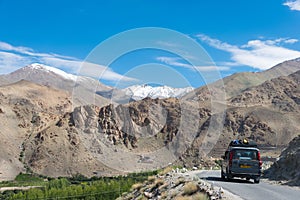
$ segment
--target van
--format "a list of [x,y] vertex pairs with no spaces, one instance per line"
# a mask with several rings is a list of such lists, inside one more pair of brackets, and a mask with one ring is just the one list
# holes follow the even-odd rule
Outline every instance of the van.
[[224,156],[222,156],[223,160],[222,159],[221,172],[221,178],[229,180],[235,177],[244,178],[247,180],[253,179],[255,184],[260,182],[261,170],[262,162],[260,156],[260,152],[255,142],[244,139],[245,140],[235,140],[230,143],[226,151]]

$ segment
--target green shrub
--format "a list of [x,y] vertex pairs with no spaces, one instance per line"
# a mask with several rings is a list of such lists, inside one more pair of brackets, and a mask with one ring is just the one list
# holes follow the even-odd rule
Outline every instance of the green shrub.
[[36,186],[44,186],[41,188],[35,188],[25,191],[18,191],[14,192],[8,191],[5,193],[1,194],[0,199],[6,200],[7,199],[11,200],[22,199],[54,199],[58,198],[69,199],[85,199],[89,200],[106,199],[114,199],[118,198],[121,194],[125,192],[129,192],[133,184],[147,180],[148,176],[151,175],[157,174],[157,171],[153,172],[133,173],[126,176],[108,177],[93,177],[91,180],[79,174],[78,174],[73,177],[69,178],[64,178],[48,179],[49,181],[45,182],[42,177],[30,174],[19,174],[16,178],[15,182],[11,182],[11,184],[21,184],[26,185],[30,183],[36,183]]

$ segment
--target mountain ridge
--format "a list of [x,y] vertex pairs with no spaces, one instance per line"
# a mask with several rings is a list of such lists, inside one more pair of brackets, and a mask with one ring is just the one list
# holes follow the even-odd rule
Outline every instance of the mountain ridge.
[[131,96],[132,99],[136,100],[140,100],[145,98],[148,97],[155,99],[156,98],[168,98],[175,97],[179,98],[183,96],[187,93],[192,91],[195,89],[192,87],[178,88],[174,88],[167,86],[161,86],[153,87],[149,85],[134,85],[121,90],[123,90],[125,93],[126,95]]
[[217,81],[211,84],[197,88],[193,91],[183,96],[182,99],[186,100],[199,101],[203,102],[210,99],[213,93],[219,94],[226,93],[226,100],[238,94],[248,88],[256,86],[264,82],[273,78],[276,78],[280,76],[286,76],[295,72],[300,69],[300,58],[291,60],[285,61],[276,65],[268,70],[260,72],[243,72],[234,74]]

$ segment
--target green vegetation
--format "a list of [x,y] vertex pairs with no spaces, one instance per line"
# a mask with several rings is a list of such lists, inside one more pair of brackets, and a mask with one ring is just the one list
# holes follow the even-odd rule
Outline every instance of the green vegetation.
[[62,199],[75,200],[79,199],[90,200],[96,200],[115,199],[125,192],[128,192],[133,185],[139,182],[145,181],[149,176],[157,174],[157,170],[153,172],[133,173],[126,176],[110,177],[94,177],[89,179],[81,175],[77,175],[71,178],[46,179],[42,177],[25,174],[21,174],[13,181],[0,183],[0,187],[15,186],[26,186],[30,185],[39,186],[39,188],[34,188],[24,191],[17,190],[11,191],[6,191],[0,194],[0,199],[7,200],[15,200],[20,199],[24,200],[43,199]]
[[11,187],[28,186],[41,186],[45,185],[48,180],[46,177],[30,174],[26,174],[20,173],[15,179],[14,181],[6,181],[0,182],[0,187]]
[[223,166],[222,165],[222,159],[217,159],[219,160],[215,160],[215,162],[218,166],[219,167]]

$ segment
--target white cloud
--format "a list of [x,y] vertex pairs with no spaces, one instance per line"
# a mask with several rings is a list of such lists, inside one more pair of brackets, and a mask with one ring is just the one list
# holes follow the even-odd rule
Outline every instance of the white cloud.
[[285,43],[289,44],[293,44],[299,41],[298,39],[288,39],[284,41]]
[[181,67],[187,68],[191,70],[196,70],[204,72],[219,71],[225,71],[230,70],[230,67],[228,66],[216,66],[212,65],[208,66],[194,66],[190,64],[184,63],[182,58],[177,57],[157,57],[156,60],[157,60],[164,63],[172,66]]
[[214,71],[226,71],[230,70],[230,67],[224,66],[196,66],[198,67],[194,67],[199,71],[205,72]]
[[190,69],[194,67],[190,64],[183,63],[181,58],[175,57],[158,57],[155,59],[161,62],[165,63],[169,65],[180,67],[188,68]]
[[202,34],[196,35],[200,40],[217,49],[231,53],[231,60],[238,65],[244,65],[263,70],[268,69],[284,61],[300,57],[300,52],[286,48],[279,44],[285,43],[290,44],[299,41],[295,39],[289,39],[281,38],[274,40],[251,40],[246,44],[239,47],[239,46],[229,44]]
[[88,62],[84,62],[79,64],[78,73],[83,76],[86,76],[95,78],[99,79],[99,78],[111,81],[118,81],[135,82],[138,80],[133,78],[132,78],[121,75],[113,71],[109,68],[105,66]]
[[25,66],[26,65],[30,62],[31,62],[30,59],[27,58],[13,53],[7,52],[1,52],[0,50],[0,74],[4,74],[5,73],[14,71],[21,67]]
[[[4,74],[9,73],[32,63],[37,62],[48,65],[58,68],[62,69],[67,72],[78,75],[84,75],[99,79],[111,81],[136,81],[136,79],[124,76],[113,71],[108,67],[97,64],[86,62],[73,57],[56,54],[50,53],[42,53],[36,52],[32,49],[27,47],[18,46],[14,46],[10,44],[0,41],[0,74]],[[102,76],[95,76],[96,73]]]
[[300,0],[296,0],[292,1],[288,1],[283,4],[283,5],[287,6],[292,10],[300,11]]
[[23,47],[22,46],[16,47],[4,42],[1,42],[0,40],[0,50],[11,51],[22,53],[31,52],[32,50],[31,48]]

